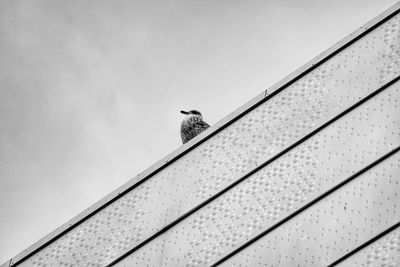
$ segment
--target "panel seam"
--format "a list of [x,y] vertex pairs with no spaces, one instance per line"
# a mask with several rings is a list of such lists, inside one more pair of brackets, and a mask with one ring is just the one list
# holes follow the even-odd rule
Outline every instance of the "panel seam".
[[352,250],[335,261],[327,266],[328,267],[330,267],[335,266],[353,255],[363,249],[381,238],[386,235],[393,231],[399,227],[400,227],[400,222],[397,222],[397,223],[393,225],[377,235],[372,238],[359,246]]

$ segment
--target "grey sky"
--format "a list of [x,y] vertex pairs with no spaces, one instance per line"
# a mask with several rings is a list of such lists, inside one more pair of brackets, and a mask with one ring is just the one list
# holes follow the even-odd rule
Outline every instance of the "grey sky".
[[15,255],[139,173],[181,145],[179,130],[182,109],[199,109],[208,123],[213,124],[383,11],[398,1],[391,0],[354,0],[318,1],[314,0],[270,1],[118,1],[81,1],[0,0],[0,189],[0,263]]

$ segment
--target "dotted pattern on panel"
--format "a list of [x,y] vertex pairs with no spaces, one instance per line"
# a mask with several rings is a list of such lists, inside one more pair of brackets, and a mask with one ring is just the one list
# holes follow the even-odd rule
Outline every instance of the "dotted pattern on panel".
[[386,76],[398,73],[400,72],[400,36],[399,23],[398,19],[392,21],[385,29],[384,37],[385,49],[382,56],[383,57],[388,59],[390,63],[386,64],[380,71],[380,81],[384,81]]
[[154,233],[178,216],[189,210],[233,181],[299,139],[313,129],[393,78],[400,73],[397,54],[399,43],[399,14],[391,19],[308,74],[265,103],[261,105],[154,176],[146,182],[63,236],[21,264],[23,265],[48,266],[101,266],[147,237]]
[[220,266],[326,266],[337,259],[383,231],[400,220],[400,208],[398,204],[400,200],[400,183],[398,178],[400,173],[400,153],[397,153],[380,164],[327,197],[302,213],[240,252],[225,262]]
[[[270,226],[315,198],[365,166],[400,145],[400,82],[398,82],[313,137],[250,177],[248,179],[173,228],[166,234],[158,239],[165,240],[165,247],[163,251],[163,266],[205,266],[209,265]],[[134,253],[131,258],[140,257]],[[153,246],[152,242],[146,246]]]
[[[126,250],[130,243],[139,241],[141,237],[141,230],[146,226],[146,221],[142,219],[140,221],[140,216],[144,214],[143,207],[139,206],[140,200],[147,200],[153,183],[147,183],[140,187],[136,192],[136,194],[132,194],[120,200],[118,204],[106,209],[100,211],[94,220],[84,222],[78,229],[78,231],[74,231],[59,239],[51,245],[51,250],[47,249],[32,258],[32,262],[33,266],[103,266],[116,256],[116,251]],[[107,232],[103,232],[99,235],[99,228],[104,225],[108,226]],[[79,253],[82,251],[90,251],[94,249],[98,250],[90,257],[88,253]],[[128,227],[133,222],[138,223],[132,227]],[[116,225],[120,228],[117,230]]]
[[344,261],[337,266],[371,267],[396,267],[400,266],[400,228],[398,228],[381,238],[370,245]]

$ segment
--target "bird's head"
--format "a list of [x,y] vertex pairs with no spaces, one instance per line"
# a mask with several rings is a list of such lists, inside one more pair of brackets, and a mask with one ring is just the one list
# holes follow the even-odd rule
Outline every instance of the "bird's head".
[[182,110],[179,112],[188,116],[197,116],[201,118],[202,118],[202,114],[198,111],[197,110],[193,110],[187,111]]

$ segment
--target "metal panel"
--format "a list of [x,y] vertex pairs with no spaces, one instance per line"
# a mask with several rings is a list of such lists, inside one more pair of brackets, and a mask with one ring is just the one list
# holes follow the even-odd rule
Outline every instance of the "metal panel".
[[118,266],[142,266],[136,260],[141,259],[151,266],[174,266],[208,266],[234,249],[303,206],[367,165],[400,145],[400,83],[399,81],[346,116],[340,119],[291,151],[257,172],[219,198],[177,225],[166,233],[122,261]]
[[[399,14],[380,26],[307,74],[221,131],[160,171],[125,195],[105,207],[73,229],[66,233],[22,263],[21,266],[103,266],[133,246],[138,244],[178,217],[199,204],[203,201],[294,142],[374,90],[400,74],[400,43]],[[22,256],[12,261],[19,261]]]
[[350,250],[366,241],[386,228],[400,221],[400,184],[398,179],[400,172],[400,152],[391,157],[331,195],[263,238],[222,264],[224,266],[326,266]]
[[400,227],[397,227],[396,229],[370,245],[351,257],[336,266],[343,267],[348,267],[352,266],[357,267],[385,267],[396,267],[400,266]]

